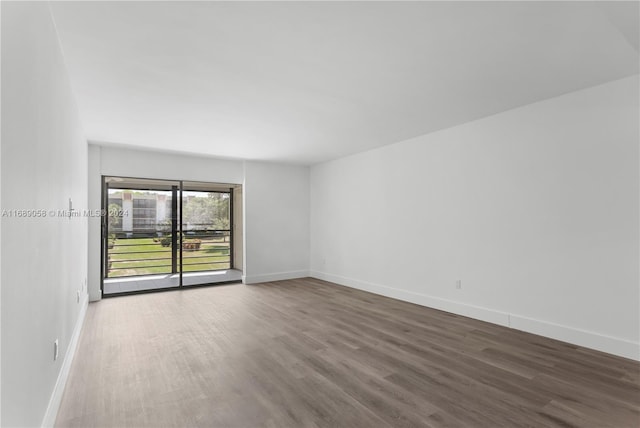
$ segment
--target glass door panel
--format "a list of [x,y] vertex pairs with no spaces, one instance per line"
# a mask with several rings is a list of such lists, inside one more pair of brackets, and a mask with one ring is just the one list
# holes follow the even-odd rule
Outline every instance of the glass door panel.
[[105,220],[106,236],[103,290],[105,294],[136,291],[180,286],[177,258],[180,237],[176,231],[178,224],[178,200],[179,182],[113,177],[106,177],[106,213]]
[[232,205],[230,188],[206,183],[183,182],[182,205],[182,222],[181,226],[183,235],[182,256],[183,285],[197,285],[220,281],[232,266],[231,211]]

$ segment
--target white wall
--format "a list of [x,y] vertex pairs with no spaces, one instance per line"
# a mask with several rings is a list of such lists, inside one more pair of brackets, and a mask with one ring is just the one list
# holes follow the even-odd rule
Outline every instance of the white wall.
[[[242,184],[245,215],[243,239],[243,270],[245,282],[249,283],[304,276],[308,275],[309,245],[309,168],[258,162],[249,162],[202,157],[90,144],[89,155],[89,199],[91,208],[100,209],[101,175],[105,175]],[[100,299],[100,219],[90,219],[89,247],[91,256],[89,274],[89,287],[91,301]]]
[[164,152],[100,146],[100,154],[101,170],[103,175],[123,176],[127,177],[167,179],[240,184],[243,179],[243,162],[238,160],[228,160],[202,156],[176,154]]
[[254,162],[245,162],[244,204],[245,208],[245,266],[244,279],[246,283],[255,283],[308,276],[309,267],[309,167],[291,166]]
[[[2,376],[1,371],[2,363],[2,349],[1,345],[2,341],[1,339],[2,323],[2,291],[2,268],[1,270],[2,261],[1,244],[0,246],[0,426],[2,419],[2,405],[1,382]],[[1,175],[1,171],[0,174],[0,213],[3,206],[2,201],[1,182],[2,184]],[[2,138],[0,134],[0,167],[2,160],[2,149]],[[2,241],[2,233],[1,235],[2,223],[0,219],[0,244]],[[2,128],[2,116],[0,113],[0,131]],[[2,8],[0,3],[0,21],[1,23],[2,12]],[[2,92],[1,90],[2,86],[0,83],[0,101],[2,96]],[[0,44],[1,46],[2,37],[1,30],[0,33]],[[1,79],[1,68],[0,66],[0,81]],[[0,112],[1,110],[1,101],[0,103]],[[0,50],[1,53],[1,47]]]
[[[100,283],[101,255],[101,218],[98,217],[88,218],[88,292],[90,301],[96,301],[101,299]],[[89,208],[93,210],[98,210],[102,208],[101,199],[101,191],[102,185],[100,167],[101,162],[100,155],[101,148],[93,145],[88,145],[88,200]]]
[[[311,168],[311,275],[339,283],[548,336],[632,358],[639,359],[639,193],[638,75],[520,108],[474,122],[316,166]],[[462,289],[455,288],[457,279],[462,280]]]
[[[2,112],[1,183],[2,209],[7,210],[45,210],[47,217],[35,218],[2,217],[2,231],[1,350],[2,426],[36,426],[53,422],[75,346],[86,306],[85,282],[87,266],[87,220],[83,217],[56,217],[47,211],[68,208],[68,199],[72,198],[75,209],[87,209],[87,147],[79,121],[77,111],[47,2],[2,2]],[[56,337],[59,341],[59,358],[54,362],[53,344]],[[79,290],[82,296],[78,303],[76,294]]]

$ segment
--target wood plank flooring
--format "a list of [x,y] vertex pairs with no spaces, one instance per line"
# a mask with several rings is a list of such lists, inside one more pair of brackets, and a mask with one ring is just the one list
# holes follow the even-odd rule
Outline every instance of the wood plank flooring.
[[308,278],[247,286],[239,284],[112,298],[90,305],[56,423],[60,427],[477,427],[640,427],[640,363],[530,334]]

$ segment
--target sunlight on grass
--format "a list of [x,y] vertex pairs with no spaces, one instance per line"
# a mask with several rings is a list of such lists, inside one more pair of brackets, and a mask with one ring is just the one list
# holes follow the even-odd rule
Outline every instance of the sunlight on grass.
[[[162,246],[158,240],[153,238],[120,238],[115,240],[113,248],[109,249],[110,265],[108,277],[119,277],[137,275],[171,273],[171,248]],[[183,250],[183,272],[192,272],[226,269],[230,269],[230,251],[228,242],[224,242],[223,238],[203,238],[199,250]]]

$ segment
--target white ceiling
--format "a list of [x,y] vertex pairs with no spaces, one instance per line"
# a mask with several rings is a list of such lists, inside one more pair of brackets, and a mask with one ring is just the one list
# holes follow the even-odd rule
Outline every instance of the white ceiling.
[[228,157],[310,164],[381,146],[601,83],[638,73],[638,2],[424,2],[157,2],[51,2],[52,9],[88,139],[97,142]]

